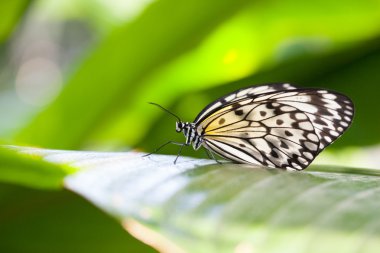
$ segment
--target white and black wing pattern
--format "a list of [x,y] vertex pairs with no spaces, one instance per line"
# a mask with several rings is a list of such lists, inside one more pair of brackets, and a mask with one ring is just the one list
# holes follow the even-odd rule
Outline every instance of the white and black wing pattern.
[[344,131],[351,125],[354,114],[354,106],[351,100],[347,97],[341,94],[331,91],[319,89],[299,89],[296,91],[278,93],[271,98],[282,104],[292,106],[304,112],[313,124],[315,131],[320,141],[319,152],[323,150],[326,146],[330,144],[343,134]]
[[[208,108],[213,108],[213,104],[219,105],[206,113],[207,107],[197,118],[198,133],[203,137],[203,145],[221,156],[236,162],[253,164],[281,168],[301,170],[307,167],[320,152],[340,136],[350,126],[354,112],[352,101],[345,96],[331,91],[314,89],[299,89],[287,84],[288,89],[277,90],[281,85],[276,84],[273,89],[267,89],[272,85],[259,86],[252,89],[263,87],[269,92],[251,93],[249,92],[241,96],[238,95],[242,90],[236,92],[235,98],[230,94],[209,105]],[[231,99],[227,102],[229,95]]]
[[217,110],[225,105],[244,98],[248,96],[256,95],[278,91],[296,89],[296,87],[288,83],[278,83],[274,84],[271,84],[256,86],[240,89],[236,91],[222,97],[206,106],[197,116],[193,123],[196,123],[202,121],[208,115],[215,110]]

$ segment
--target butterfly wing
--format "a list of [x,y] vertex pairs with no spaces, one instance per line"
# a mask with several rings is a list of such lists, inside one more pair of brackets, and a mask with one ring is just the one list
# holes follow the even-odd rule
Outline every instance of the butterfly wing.
[[200,122],[214,111],[219,109],[225,105],[235,102],[239,100],[248,97],[246,96],[256,95],[278,91],[296,89],[296,87],[288,83],[277,83],[275,84],[270,84],[250,87],[241,89],[226,95],[215,101],[206,106],[198,115],[194,121],[194,123]]
[[319,149],[321,151],[343,134],[344,131],[351,125],[354,114],[354,106],[351,100],[347,97],[336,92],[326,90],[312,89],[300,89],[292,91],[277,93],[270,98],[284,105],[292,106],[304,112],[308,117],[312,123],[315,129],[315,131],[320,141]]
[[244,96],[237,96],[228,102],[202,116],[202,121],[198,121],[198,133],[203,136],[203,145],[223,157],[237,162],[300,170],[306,168],[321,151],[339,137],[351,124],[354,110],[352,102],[345,96],[331,91],[312,89],[299,89],[292,86],[286,90],[277,90],[255,94],[248,93]]

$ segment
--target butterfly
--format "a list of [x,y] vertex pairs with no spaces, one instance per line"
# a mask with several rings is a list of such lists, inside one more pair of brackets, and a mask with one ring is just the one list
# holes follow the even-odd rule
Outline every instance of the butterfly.
[[354,114],[354,104],[347,96],[336,92],[323,89],[307,88],[300,88],[288,83],[278,83],[244,88],[231,93],[220,98],[206,106],[198,115],[193,122],[184,122],[177,116],[161,106],[154,103],[177,118],[176,127],[176,132],[185,134],[186,142],[180,143],[171,141],[164,144],[160,148],[169,143],[173,143],[182,146],[174,163],[178,159],[183,147],[192,145],[196,151],[202,146],[208,151],[228,160],[239,163],[294,170],[303,170],[314,160],[317,155],[346,131],[351,124]]

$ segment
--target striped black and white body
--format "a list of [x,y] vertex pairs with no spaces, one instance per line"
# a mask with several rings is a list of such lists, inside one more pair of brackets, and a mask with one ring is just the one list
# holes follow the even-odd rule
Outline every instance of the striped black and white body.
[[269,84],[267,85],[248,87],[229,94],[209,104],[196,118],[193,123],[179,121],[176,125],[176,131],[185,133],[186,141],[183,145],[193,145],[195,151],[202,146],[208,150],[228,160],[240,163],[295,170],[301,170],[306,168],[322,150],[336,140],[351,124],[354,113],[354,107],[352,101],[347,97],[339,93],[322,89],[304,88],[298,88],[290,84]]
[[179,121],[181,122],[176,122],[176,130],[179,134],[179,132],[183,132],[185,136],[186,139],[185,144],[187,146],[192,144],[194,150],[198,150],[201,146],[203,139],[202,141],[202,136],[197,132],[197,128],[195,124],[194,123],[184,122]]

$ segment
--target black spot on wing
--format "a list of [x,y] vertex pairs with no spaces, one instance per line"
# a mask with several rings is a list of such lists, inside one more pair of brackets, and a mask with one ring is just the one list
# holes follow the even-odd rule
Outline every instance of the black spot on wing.
[[285,149],[289,149],[289,147],[282,139],[281,142],[280,147]]
[[279,157],[278,153],[274,150],[272,150],[270,154],[272,156],[276,158],[280,158]]
[[236,115],[240,116],[244,114],[244,111],[242,110],[236,110],[235,113]]
[[285,131],[285,135],[289,137],[293,136],[293,135],[290,131],[286,130]]

